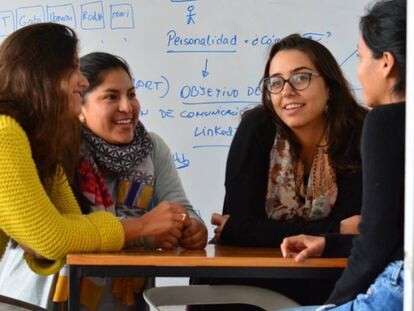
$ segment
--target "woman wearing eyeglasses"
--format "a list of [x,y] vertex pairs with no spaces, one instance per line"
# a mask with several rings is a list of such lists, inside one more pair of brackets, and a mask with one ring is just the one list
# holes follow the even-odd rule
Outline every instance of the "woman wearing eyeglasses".
[[[405,98],[406,90],[407,0],[382,0],[375,3],[360,20],[360,38],[358,44],[358,54],[359,58],[358,77],[361,84],[365,104],[373,108],[369,113],[364,124],[361,147],[363,176],[363,202],[361,211],[362,217],[359,236],[333,234],[322,236],[300,235],[286,238],[280,247],[284,256],[293,258],[297,261],[303,261],[309,257],[326,257],[349,256],[347,266],[334,288],[324,307],[313,306],[291,309],[297,311],[325,310],[346,311],[356,310],[363,311],[371,311],[375,310],[390,311],[403,310],[404,282],[404,267],[404,199],[405,186],[404,182],[405,170],[405,113],[406,109]],[[409,257],[408,264],[412,261]]]
[[[225,186],[226,190],[223,215],[213,214],[212,223],[216,225],[216,240],[224,244],[243,246],[278,247],[284,237],[296,234],[356,233],[359,220],[362,186],[359,147],[362,124],[367,111],[357,104],[350,91],[348,84],[332,54],[321,43],[296,35],[290,35],[273,46],[266,65],[262,82],[263,90],[261,105],[245,113],[234,138],[228,155]],[[322,303],[330,293],[334,281],[298,282],[294,280],[244,280],[242,282],[271,288],[287,295],[302,304]],[[253,310],[253,308],[239,305],[234,310]],[[216,305],[210,309],[205,306],[202,310],[221,310]],[[210,280],[206,283],[219,283],[221,280]],[[241,283],[236,279],[228,283]],[[193,306],[190,310],[201,310]]]

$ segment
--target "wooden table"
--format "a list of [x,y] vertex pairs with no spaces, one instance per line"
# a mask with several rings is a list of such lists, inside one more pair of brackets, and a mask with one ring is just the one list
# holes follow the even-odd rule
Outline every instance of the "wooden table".
[[70,286],[69,297],[69,310],[79,310],[79,290],[80,278],[84,276],[106,276],[110,277],[121,276],[183,277],[245,278],[337,278],[347,263],[346,258],[319,258],[309,259],[302,263],[297,263],[292,259],[282,258],[280,250],[275,248],[258,248],[236,247],[217,245],[209,245],[203,250],[192,250],[178,249],[166,251],[141,249],[114,253],[103,253],[71,254],[67,256],[67,263],[69,267]]

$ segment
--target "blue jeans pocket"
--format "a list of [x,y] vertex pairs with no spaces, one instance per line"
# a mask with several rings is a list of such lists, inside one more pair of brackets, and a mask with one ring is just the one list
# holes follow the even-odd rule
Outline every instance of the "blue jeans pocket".
[[397,310],[402,310],[403,302],[404,274],[404,264],[402,260],[391,262],[381,274],[380,274],[375,281],[369,288],[366,293],[358,295],[353,304],[352,310],[359,310],[363,311],[367,310]]

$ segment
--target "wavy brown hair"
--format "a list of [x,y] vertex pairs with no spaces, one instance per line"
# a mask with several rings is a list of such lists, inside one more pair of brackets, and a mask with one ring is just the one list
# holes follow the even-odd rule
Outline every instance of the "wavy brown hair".
[[62,90],[62,84],[76,68],[77,47],[78,41],[75,31],[63,25],[51,23],[41,23],[32,25],[19,29],[4,40],[0,47],[0,114],[10,115],[22,126],[28,137],[31,146],[32,156],[36,165],[40,178],[44,186],[49,186],[57,172],[62,172],[57,168],[62,166],[64,171],[70,178],[73,174],[78,154],[79,137],[77,117],[71,111],[66,93]]
[[[328,135],[327,140],[329,157],[333,166],[337,173],[351,173],[360,169],[361,163],[359,146],[363,123],[367,110],[361,106],[357,104],[351,92],[347,81],[334,57],[326,47],[316,41],[302,37],[297,34],[293,34],[284,38],[272,46],[265,68],[264,75],[262,80],[269,77],[269,70],[272,59],[279,51],[286,50],[297,50],[306,54],[310,59],[325,82],[329,90],[329,94],[327,114],[327,121]],[[291,129],[278,117],[274,109],[269,92],[264,86],[262,89],[262,103],[274,120],[281,135],[286,138],[293,147],[297,159],[300,154],[300,145]]]

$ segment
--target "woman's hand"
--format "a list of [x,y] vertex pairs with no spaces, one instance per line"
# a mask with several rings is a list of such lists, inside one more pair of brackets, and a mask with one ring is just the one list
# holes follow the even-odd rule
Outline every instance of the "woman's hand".
[[121,220],[125,233],[125,240],[132,240],[146,236],[161,236],[177,230],[181,232],[188,221],[188,216],[187,209],[180,204],[175,202],[163,201],[150,211],[137,218],[130,218]]
[[214,230],[215,235],[215,239],[217,242],[219,241],[221,237],[221,233],[226,223],[230,216],[228,215],[222,215],[217,213],[213,213],[211,219],[211,224],[215,225],[216,227]]
[[342,220],[340,223],[340,233],[342,234],[355,235],[359,234],[358,226],[361,221],[361,216],[359,215],[356,215],[352,216]]
[[154,246],[157,248],[168,249],[172,249],[178,246],[180,240],[182,236],[182,231],[175,228],[164,234],[157,236],[154,237]]
[[204,248],[207,244],[208,232],[206,226],[197,219],[189,219],[188,222],[184,226],[180,243],[181,246],[188,249],[200,249]]
[[294,258],[296,262],[301,262],[310,257],[320,257],[325,247],[325,237],[304,235],[301,235],[293,236],[285,238],[282,243],[280,247],[284,258]]

